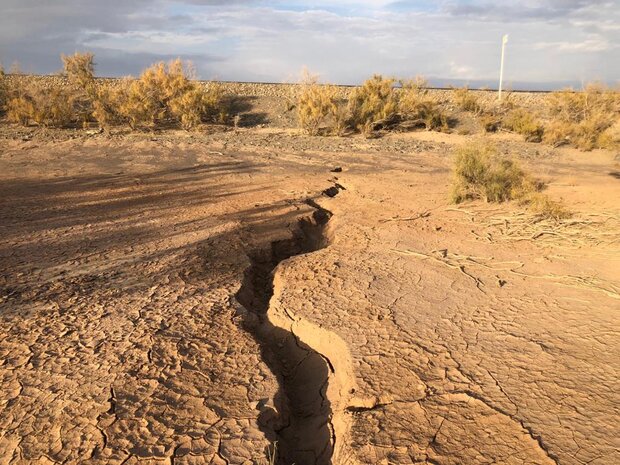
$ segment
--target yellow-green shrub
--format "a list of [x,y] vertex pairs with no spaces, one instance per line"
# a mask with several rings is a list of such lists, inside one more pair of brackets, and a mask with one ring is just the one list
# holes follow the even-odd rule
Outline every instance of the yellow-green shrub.
[[129,79],[126,78],[113,84],[105,83],[97,86],[95,96],[93,100],[93,110],[92,114],[94,119],[98,122],[101,127],[106,128],[127,123],[127,119],[121,110],[127,100],[128,91],[130,83]]
[[467,144],[457,149],[455,154],[453,172],[454,177],[451,196],[454,203],[460,203],[467,199],[482,198],[489,202],[504,202],[520,196],[526,187],[527,178],[523,170],[513,161],[501,156],[494,146],[481,144]]
[[[153,127],[161,125],[180,123],[184,128],[189,129],[201,123],[204,118],[218,118],[222,121],[226,116],[223,103],[223,93],[220,87],[213,85],[208,91],[201,87],[199,83],[190,79],[191,68],[178,59],[167,64],[162,62],[155,64],[144,71],[138,79],[128,82],[126,89],[120,89],[100,95],[100,99],[109,98],[122,101],[116,103],[118,109],[117,114],[133,128],[144,127]],[[106,119],[105,101],[100,104],[101,109],[98,113],[103,114],[102,120]],[[106,105],[109,110],[112,105]]]
[[94,85],[94,55],[91,53],[77,53],[68,56],[63,54],[61,57],[63,64],[63,75],[67,78],[70,85],[82,89],[86,91],[90,91]]
[[346,117],[346,110],[342,104],[339,96],[337,87],[329,85],[320,85],[316,76],[306,74],[303,79],[300,86],[296,107],[300,126],[307,133],[311,135],[318,135],[322,129],[327,129],[331,132],[341,133],[344,129]]
[[471,92],[467,86],[461,88],[457,88],[453,89],[454,99],[457,104],[462,110],[478,114],[484,111],[483,107],[480,103],[478,98]]
[[502,121],[502,126],[508,129],[524,136],[526,141],[535,142],[539,142],[542,140],[543,130],[543,126],[535,116],[531,112],[521,108],[516,108],[509,111]]
[[448,117],[442,110],[438,102],[429,97],[425,81],[418,78],[411,81],[401,81],[402,88],[400,90],[398,98],[398,111],[402,116],[405,121],[419,121],[428,130],[444,130],[448,129]]
[[594,148],[603,148],[615,145],[614,138],[610,136],[609,130],[620,120],[620,93],[601,85],[595,84],[589,84],[582,92],[575,92],[569,89],[551,93],[546,100],[550,121],[545,130],[544,141],[553,144],[568,143],[584,150],[590,150]]
[[512,200],[518,200],[520,205],[524,205],[535,215],[541,218],[557,220],[568,218],[571,214],[560,202],[554,201],[539,191],[544,187],[542,183],[530,177],[516,162],[501,155],[495,146],[486,144],[471,143],[457,149],[454,160],[451,199],[454,203],[460,203],[468,199],[482,198],[489,202],[502,202]]
[[92,107],[92,98],[94,86],[94,72],[93,55],[76,53],[70,56],[62,56],[64,67],[63,75],[67,78],[68,85],[64,85],[55,81],[47,82],[32,79],[25,76],[15,79],[7,92],[7,113],[9,120],[25,125],[33,122],[39,125],[49,127],[72,127],[79,121],[86,123],[90,118]]
[[382,77],[381,75],[374,75],[373,77],[365,81],[361,87],[355,89],[350,96],[349,105],[349,109],[353,126],[360,129],[369,123],[390,117],[398,111],[398,100],[394,88],[395,80]]
[[42,82],[27,82],[20,80],[14,84],[10,90],[7,105],[7,115],[9,120],[26,126],[32,121],[41,126],[62,128],[71,126],[75,120],[74,108],[75,96],[69,89],[56,85],[46,87]]

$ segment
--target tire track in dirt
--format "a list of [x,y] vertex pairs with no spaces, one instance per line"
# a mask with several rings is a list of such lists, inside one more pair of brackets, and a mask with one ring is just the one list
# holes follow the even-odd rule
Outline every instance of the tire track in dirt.
[[[335,334],[294,315],[290,310],[279,307],[277,297],[285,286],[292,285],[281,280],[279,270],[284,261],[297,256],[318,251],[329,246],[333,236],[330,223],[333,214],[309,198],[305,203],[315,210],[311,215],[301,218],[290,238],[272,242],[267,246],[249,254],[250,264],[246,271],[244,282],[235,297],[245,310],[245,326],[261,345],[263,358],[279,380],[279,389],[272,402],[257,406],[261,411],[259,422],[269,440],[277,444],[277,464],[328,465],[337,463],[344,454],[344,447],[349,430],[346,409],[350,397],[355,391],[350,354],[345,342]],[[344,187],[337,184],[322,193],[329,197],[335,197]]]

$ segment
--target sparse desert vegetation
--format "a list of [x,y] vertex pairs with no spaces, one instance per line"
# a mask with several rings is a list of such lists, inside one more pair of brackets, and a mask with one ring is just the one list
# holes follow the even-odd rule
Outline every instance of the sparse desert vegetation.
[[583,91],[577,92],[570,89],[551,93],[547,99],[549,122],[545,129],[544,140],[549,143],[557,145],[566,143],[584,150],[591,150],[595,148],[608,148],[617,147],[619,142],[617,128],[620,121],[620,92],[599,84],[588,84]]
[[317,135],[322,131],[326,133],[340,135],[345,131],[347,123],[347,116],[346,107],[339,95],[338,88],[331,85],[321,85],[318,81],[318,77],[310,74],[306,73],[301,82],[296,105],[299,124],[302,129],[309,135]]
[[[508,131],[522,135],[527,142],[544,142],[555,146],[566,144],[585,150],[619,147],[620,141],[620,99],[618,91],[601,85],[589,85],[581,92],[566,90],[547,94],[545,108],[520,106],[508,92],[502,101],[482,101],[480,95],[466,87],[452,89],[447,98],[439,99],[430,91],[424,79],[401,80],[375,75],[344,96],[339,86],[318,83],[318,77],[308,74],[302,80],[288,109],[294,108],[298,127],[310,135],[343,135],[359,132],[368,137],[376,137],[382,133],[420,129],[448,132],[459,116],[447,110],[446,105],[454,104],[459,111],[470,113],[478,122],[484,132]],[[60,84],[13,73],[0,78],[0,108],[4,110],[9,121],[26,126],[31,124],[53,128],[89,127],[95,124],[103,128],[127,126],[133,129],[182,128],[190,131],[204,123],[221,124],[235,120],[227,103],[229,98],[223,86],[215,82],[202,83],[196,80],[191,65],[178,59],[167,63],[157,63],[148,68],[137,78],[102,80],[95,78],[95,56],[89,52],[62,56],[64,82]]]
[[492,144],[472,143],[456,149],[454,160],[454,177],[452,191],[452,202],[457,203],[477,198],[481,198],[488,202],[505,202],[521,196],[526,187],[527,178],[525,172],[512,160],[500,155],[496,147]]
[[481,114],[484,110],[484,108],[477,97],[470,91],[468,87],[464,87],[462,88],[454,88],[453,93],[455,102],[462,110],[470,112],[476,114]]
[[7,111],[9,120],[24,125],[32,122],[41,126],[63,128],[81,125],[86,126],[95,120],[103,127],[126,124],[133,129],[178,126],[190,130],[203,122],[221,123],[226,121],[228,116],[221,87],[214,83],[204,87],[192,78],[191,65],[184,63],[179,59],[166,63],[157,63],[147,69],[136,79],[129,78],[112,83],[96,82],[94,74],[94,55],[77,53],[70,56],[62,56],[66,85],[57,84],[49,85],[41,81],[24,78],[13,79],[11,85],[7,86]]
[[554,201],[540,191],[544,187],[542,183],[534,178],[523,170],[516,161],[500,154],[497,146],[487,143],[477,142],[464,145],[456,149],[453,164],[453,179],[451,195],[452,202],[459,203],[469,200],[481,198],[487,202],[506,202],[512,200],[518,200],[519,204],[527,206],[531,212],[538,216],[558,220],[569,217],[570,213],[560,202]]
[[142,1],[0,0],[0,129],[0,465],[620,465],[620,0],[553,0],[514,2],[479,0],[328,2],[324,1],[172,0]]
[[531,110],[527,110],[523,108],[516,108],[508,110],[507,114],[501,119],[501,126],[524,136],[525,141],[530,142],[541,142],[544,131],[544,127]]
[[370,138],[377,136],[377,131],[406,130],[421,128],[439,131],[448,129],[448,118],[437,102],[429,96],[426,87],[426,82],[420,79],[399,82],[399,87],[395,87],[397,80],[388,78],[376,74],[350,93],[348,104],[341,98],[337,87],[330,85],[320,85],[316,77],[308,75],[302,81],[296,104],[300,127],[309,134],[334,134],[343,135],[347,130],[356,131]]

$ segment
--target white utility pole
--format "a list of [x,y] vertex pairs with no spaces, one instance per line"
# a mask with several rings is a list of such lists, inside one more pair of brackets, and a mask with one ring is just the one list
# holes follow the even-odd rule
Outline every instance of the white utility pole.
[[498,90],[498,100],[501,101],[502,93],[503,79],[504,67],[505,51],[506,45],[508,41],[508,34],[505,34],[502,39],[501,64],[500,67],[499,92]]

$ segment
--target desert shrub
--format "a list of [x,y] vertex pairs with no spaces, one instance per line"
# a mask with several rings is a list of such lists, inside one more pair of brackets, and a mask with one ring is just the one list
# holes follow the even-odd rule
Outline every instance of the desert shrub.
[[614,122],[612,126],[603,131],[597,139],[597,143],[600,148],[604,148],[612,150],[620,147],[620,118]]
[[489,202],[504,202],[522,195],[523,191],[527,189],[527,178],[523,170],[512,160],[502,157],[493,145],[469,144],[457,149],[454,161],[454,176],[452,194],[452,202],[460,203],[468,199],[483,198]]
[[502,121],[502,126],[508,129],[524,136],[525,140],[531,142],[539,142],[542,140],[543,130],[543,126],[531,112],[521,108],[516,108],[509,111]]
[[438,102],[429,97],[428,93],[426,81],[420,78],[409,81],[401,81],[401,89],[399,93],[398,104],[398,111],[402,116],[405,121],[414,122],[418,122],[428,130],[448,130],[448,118],[441,108]]
[[224,91],[221,85],[214,83],[210,84],[208,88],[203,88],[199,83],[192,83],[192,85],[183,92],[170,100],[169,105],[170,111],[174,118],[178,120],[183,128],[188,130],[198,126],[201,122],[205,121],[225,123],[228,116],[228,112],[224,104]]
[[520,204],[525,206],[536,216],[542,219],[560,220],[569,218],[571,214],[562,203],[552,200],[546,195],[539,192],[529,192],[520,199]]
[[63,63],[63,74],[68,80],[70,85],[90,91],[94,84],[94,55],[91,53],[76,53],[72,55],[60,55]]
[[47,86],[41,82],[21,79],[12,85],[9,94],[7,105],[7,115],[9,120],[24,125],[29,125],[32,121],[41,126],[61,128],[71,126],[74,122],[74,113],[75,95],[68,89],[62,86],[56,85]]
[[489,113],[486,113],[480,116],[480,122],[485,132],[489,133],[492,132],[497,132],[500,128],[502,124],[501,116],[493,112]]
[[373,77],[365,81],[361,87],[357,88],[353,91],[349,100],[349,109],[353,126],[361,130],[370,123],[387,118],[394,115],[398,110],[398,100],[394,88],[395,79],[384,78],[382,75],[374,75]]
[[457,88],[453,89],[454,95],[454,99],[459,108],[465,111],[471,112],[477,114],[483,113],[484,109],[479,100],[469,89],[470,88],[466,87],[461,88]]
[[92,90],[94,86],[94,79],[93,75],[94,67],[92,54],[77,54],[70,56],[62,56],[64,67],[63,75],[68,79],[68,86],[54,81],[50,82],[30,79],[24,76],[14,80],[6,92],[6,107],[9,120],[24,125],[28,125],[33,122],[41,126],[62,128],[74,126],[77,121],[87,122],[90,118],[92,107]]
[[520,205],[524,205],[536,216],[540,218],[558,220],[570,217],[570,213],[560,202],[554,201],[544,194],[540,192],[544,187],[543,183],[531,177],[512,160],[504,157],[500,154],[495,146],[473,143],[458,148],[454,159],[452,193],[451,198],[454,203],[460,203],[469,199],[483,198],[488,202],[502,202],[512,200],[518,200]]
[[303,76],[297,99],[296,107],[300,126],[307,133],[311,135],[316,135],[320,133],[322,129],[327,129],[331,132],[340,133],[344,132],[347,116],[346,109],[339,98],[338,90],[335,86],[319,84],[316,76],[307,73]]
[[[167,64],[162,62],[155,64],[144,71],[137,80],[127,81],[126,85],[115,90],[102,91],[99,96],[102,101],[97,112],[101,121],[112,121],[118,116],[133,128],[148,127],[179,123],[186,129],[193,128],[205,119],[222,120],[226,118],[223,102],[223,93],[220,87],[214,86],[206,90],[198,83],[190,79],[191,68],[178,59]],[[118,111],[112,110],[117,105]]]
[[596,148],[604,148],[615,144],[614,140],[609,131],[620,119],[620,93],[600,85],[590,83],[582,92],[575,92],[569,89],[551,93],[546,100],[550,121],[545,130],[544,140],[549,143],[554,144],[568,143],[584,150],[590,150]]
[[70,88],[73,100],[75,119],[82,122],[85,127],[93,117],[94,103],[98,96],[97,88],[94,76],[94,55],[91,53],[76,53],[68,56],[61,55],[63,66],[63,76],[67,79],[68,87]]
[[102,128],[108,128],[111,126],[119,125],[127,123],[127,119],[122,110],[127,99],[130,80],[126,78],[113,84],[104,84],[97,87],[95,91],[95,96],[93,100],[93,110],[92,115]]

